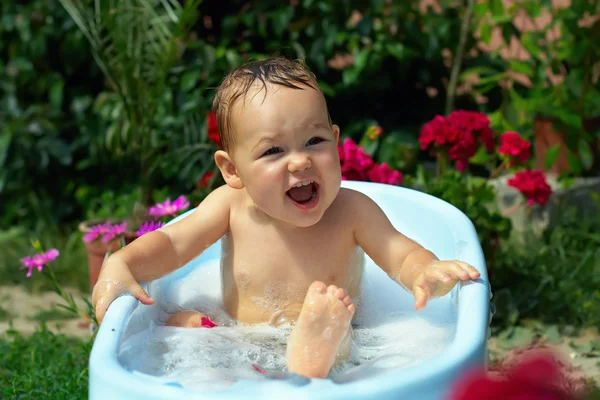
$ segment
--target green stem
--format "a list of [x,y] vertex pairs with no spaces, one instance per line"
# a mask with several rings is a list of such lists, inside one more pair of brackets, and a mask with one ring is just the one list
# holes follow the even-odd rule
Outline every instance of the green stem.
[[457,47],[455,59],[452,67],[450,79],[447,92],[445,110],[445,114],[447,115],[451,113],[454,107],[454,101],[459,72],[461,67],[466,45],[467,36],[470,25],[470,21],[474,6],[474,0],[468,0],[464,17],[462,22],[458,46]]
[[436,176],[439,180],[444,174],[446,170],[448,161],[447,154],[443,151],[438,151],[437,155]]

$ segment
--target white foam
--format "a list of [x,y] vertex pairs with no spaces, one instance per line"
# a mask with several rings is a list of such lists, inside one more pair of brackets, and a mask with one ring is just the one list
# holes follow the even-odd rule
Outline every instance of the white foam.
[[[219,261],[210,261],[198,267],[184,278],[172,282],[160,279],[149,285],[148,292],[157,302],[151,306],[138,306],[131,316],[120,351],[119,359],[128,369],[177,381],[185,387],[199,388],[204,391],[224,389],[241,379],[264,379],[263,375],[252,369],[253,364],[269,372],[285,371],[285,349],[290,329],[286,327],[277,328],[265,325],[247,326],[235,323],[226,313],[221,298],[221,278]],[[390,279],[377,266],[366,264],[357,314],[353,323],[354,335],[350,359],[333,369],[329,377],[338,382],[352,381],[385,372],[392,368],[404,368],[415,365],[439,354],[454,338],[456,313],[453,301],[448,298],[431,301],[424,312],[414,312],[412,296]],[[210,316],[219,326],[211,329],[189,329],[162,326],[170,314],[187,309],[199,310]]]

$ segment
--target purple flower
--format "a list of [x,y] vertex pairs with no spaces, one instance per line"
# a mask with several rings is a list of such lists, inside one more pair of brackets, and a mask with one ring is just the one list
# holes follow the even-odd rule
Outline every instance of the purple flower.
[[163,203],[159,203],[149,209],[149,215],[160,217],[167,215],[175,216],[177,212],[189,207],[189,203],[183,194],[171,203],[170,198],[169,198]]
[[137,232],[136,233],[138,237],[139,237],[147,233],[151,232],[164,226],[164,223],[159,221],[145,221],[139,228]]
[[117,236],[121,235],[125,233],[127,229],[127,222],[122,222],[121,224],[117,224],[110,226],[109,227],[102,237],[102,241],[105,242],[109,242],[115,238]]
[[95,225],[91,227],[90,228],[89,232],[85,234],[83,238],[84,242],[91,242],[95,240],[99,237],[108,233],[112,226],[110,222],[105,222],[107,223]]
[[27,278],[31,277],[34,266],[41,272],[44,266],[53,260],[59,255],[59,251],[56,249],[51,249],[43,253],[37,254],[33,256],[28,256],[21,259],[24,268],[28,269]]

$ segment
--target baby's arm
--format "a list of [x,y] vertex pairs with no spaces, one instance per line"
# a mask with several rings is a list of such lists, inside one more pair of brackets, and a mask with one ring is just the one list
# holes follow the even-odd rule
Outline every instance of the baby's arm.
[[459,280],[477,279],[480,274],[475,268],[464,262],[456,260],[450,261],[441,261],[431,252],[396,230],[378,205],[368,197],[358,192],[354,192],[351,196],[349,212],[356,216],[354,226],[354,235],[357,242],[379,267],[383,269],[391,278],[411,292],[415,299],[415,308],[419,310],[423,309],[430,298],[446,295]]
[[145,292],[138,282],[157,279],[185,265],[224,235],[229,226],[229,220],[232,188],[224,186],[210,193],[191,215],[175,223],[144,235],[110,256],[103,265],[92,298],[97,319],[101,322],[108,307],[113,300],[127,291],[144,304],[151,304],[155,301]]

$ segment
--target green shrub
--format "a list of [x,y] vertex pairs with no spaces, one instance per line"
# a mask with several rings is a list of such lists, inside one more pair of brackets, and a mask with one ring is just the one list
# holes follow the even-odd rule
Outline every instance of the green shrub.
[[544,322],[592,326],[600,324],[600,217],[579,218],[574,209],[568,209],[563,213],[559,223],[540,238],[532,234],[526,234],[520,239],[502,244],[493,266],[490,270],[490,279],[494,295],[493,302],[496,307],[496,314],[492,322],[498,327],[514,325],[524,318],[536,318]]
[[88,382],[88,360],[91,349],[91,342],[85,343],[77,338],[54,334],[43,327],[30,336],[26,337],[14,331],[10,331],[0,336],[0,396],[9,399],[80,399],[87,398]]

